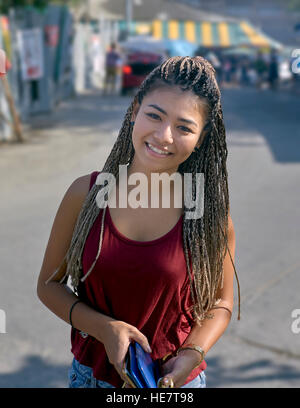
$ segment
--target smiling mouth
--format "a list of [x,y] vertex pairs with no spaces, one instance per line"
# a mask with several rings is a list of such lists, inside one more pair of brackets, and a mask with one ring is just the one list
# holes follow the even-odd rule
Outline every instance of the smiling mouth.
[[163,151],[159,149],[158,149],[149,143],[147,142],[145,142],[146,146],[152,151],[163,156],[171,155],[173,153],[169,152]]

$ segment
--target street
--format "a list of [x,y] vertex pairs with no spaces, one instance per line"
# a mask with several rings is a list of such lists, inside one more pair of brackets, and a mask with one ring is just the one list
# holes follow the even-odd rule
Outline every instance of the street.
[[[235,305],[232,320],[226,332],[207,354],[207,387],[300,387],[300,334],[292,332],[292,311],[300,308],[299,288],[300,284],[299,224],[300,216],[300,159],[299,96],[286,91],[257,90],[250,88],[222,89],[222,103],[227,134],[229,180],[231,212],[236,234],[236,252],[235,265],[241,288],[241,320],[237,321],[237,287],[235,279]],[[114,142],[130,101],[129,97],[103,97],[95,92],[90,92],[62,102],[51,115],[32,117],[31,125],[26,128],[26,144],[0,145],[0,186],[1,190],[0,211],[0,250],[1,268],[0,307],[6,314],[6,333],[0,333],[0,387],[68,387],[67,371],[73,359],[70,350],[70,326],[50,312],[37,298],[36,285],[54,217],[65,192],[71,183],[78,177],[101,169]]]

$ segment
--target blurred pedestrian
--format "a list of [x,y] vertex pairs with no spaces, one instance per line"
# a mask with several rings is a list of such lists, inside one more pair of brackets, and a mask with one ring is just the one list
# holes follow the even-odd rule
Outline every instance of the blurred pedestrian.
[[119,94],[120,90],[120,78],[122,71],[122,57],[121,53],[117,49],[116,43],[112,43],[106,55],[106,64],[105,62],[106,72],[104,88],[104,94]]
[[260,89],[262,88],[265,81],[268,70],[268,66],[265,60],[261,51],[258,51],[257,56],[257,57],[254,63],[254,67],[256,72],[257,77],[256,82],[256,86],[259,90]]
[[268,76],[269,86],[270,84],[270,89],[275,90],[277,89],[278,85],[279,72],[278,63],[278,59],[277,55],[275,51],[272,51],[270,59]]
[[250,86],[256,86],[257,82],[257,74],[254,66],[255,65],[250,63],[248,67],[248,74],[249,82]]
[[224,74],[223,77],[225,81],[225,82],[229,84],[231,81],[231,69],[232,65],[230,59],[228,58],[226,58],[223,65],[223,70]]
[[250,84],[249,71],[249,61],[245,58],[241,60],[240,67],[240,81],[241,85],[247,86]]
[[232,85],[237,86],[238,84],[238,72],[239,66],[238,61],[236,57],[231,57],[231,81]]

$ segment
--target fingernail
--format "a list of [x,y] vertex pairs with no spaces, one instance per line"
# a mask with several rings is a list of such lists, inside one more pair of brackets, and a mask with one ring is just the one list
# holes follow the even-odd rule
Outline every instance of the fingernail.
[[150,353],[152,353],[152,351],[149,345],[147,348],[147,351]]

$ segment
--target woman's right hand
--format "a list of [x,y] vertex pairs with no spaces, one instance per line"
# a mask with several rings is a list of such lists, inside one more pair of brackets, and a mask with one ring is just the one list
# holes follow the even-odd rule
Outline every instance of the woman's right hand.
[[124,365],[125,357],[127,353],[129,346],[131,342],[135,341],[140,344],[143,349],[147,352],[151,352],[151,350],[147,337],[136,328],[136,327],[119,320],[114,320],[107,323],[104,330],[101,334],[102,340],[110,363],[113,364],[116,370],[124,381],[127,381],[124,375],[122,370]]

